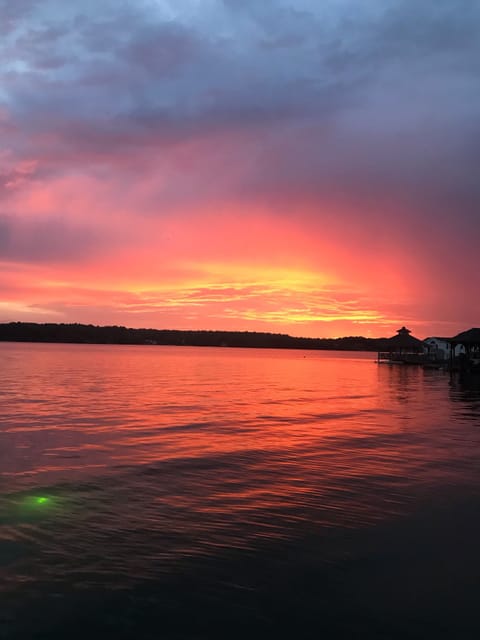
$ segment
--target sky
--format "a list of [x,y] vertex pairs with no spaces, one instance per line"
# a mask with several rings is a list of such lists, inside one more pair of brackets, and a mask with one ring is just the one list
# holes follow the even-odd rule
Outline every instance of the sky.
[[85,0],[0,0],[0,321],[78,322],[158,328],[269,331],[316,338],[349,335],[388,336],[405,323],[417,337],[450,336],[480,323],[480,37],[480,3],[468,0]]

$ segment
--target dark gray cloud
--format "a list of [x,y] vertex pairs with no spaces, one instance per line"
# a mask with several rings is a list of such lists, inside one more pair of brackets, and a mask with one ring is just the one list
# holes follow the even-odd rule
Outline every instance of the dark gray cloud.
[[[6,137],[7,146],[21,159],[39,155],[51,171],[88,171],[99,164],[112,166],[112,176],[122,172],[160,173],[168,178],[168,190],[158,193],[159,205],[188,198],[210,198],[227,196],[293,200],[302,194],[320,202],[336,193],[359,203],[359,218],[377,222],[379,205],[392,198],[409,202],[408,225],[420,214],[432,225],[448,221],[462,230],[476,223],[475,214],[480,198],[477,176],[480,136],[478,121],[480,42],[476,32],[480,19],[480,4],[466,0],[364,0],[328,0],[207,1],[142,0],[119,3],[112,0],[86,0],[80,4],[53,0],[2,0],[9,27],[0,47],[4,78],[0,97],[16,126]],[[226,141],[210,163],[209,157],[192,161],[193,177],[177,166],[170,147],[194,140],[211,139],[210,150],[220,134]],[[220,166],[243,169],[218,172]]]
[[0,34],[5,36],[21,26],[24,20],[28,19],[35,7],[35,6],[39,4],[39,0],[0,0]]
[[[8,103],[23,124],[36,128],[52,126],[54,120],[104,125],[104,117],[115,117],[119,129],[139,126],[139,114],[144,114],[147,128],[152,124],[151,113],[167,114],[170,122],[185,123],[187,136],[195,119],[203,126],[209,121],[233,126],[247,122],[254,124],[287,113],[292,117],[337,115],[340,110],[355,107],[351,117],[372,123],[390,110],[391,124],[422,117],[425,107],[454,114],[468,86],[476,81],[475,66],[480,47],[474,33],[480,12],[474,3],[427,0],[417,5],[404,1],[318,3],[273,1],[258,3],[210,2],[195,12],[196,3],[184,2],[181,9],[167,2],[114,3],[107,1],[79,5],[50,0],[38,6],[32,2],[29,15],[23,7],[24,18],[2,46],[6,68]],[[438,91],[453,88],[445,104],[431,104],[436,95],[418,96],[419,88],[425,81]],[[418,103],[418,110],[400,104],[410,90]],[[13,13],[17,2],[5,3]],[[390,100],[382,100],[382,92],[389,93]]]

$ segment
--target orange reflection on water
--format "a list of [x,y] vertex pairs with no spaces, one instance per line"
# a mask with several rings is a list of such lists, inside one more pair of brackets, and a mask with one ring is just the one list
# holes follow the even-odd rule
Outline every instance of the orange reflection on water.
[[[319,502],[329,509],[330,517],[357,518],[373,512],[380,495],[395,511],[413,481],[426,486],[448,468],[453,407],[446,391],[446,380],[442,373],[376,365],[373,354],[178,347],[132,346],[38,345],[2,345],[2,352],[6,363],[4,393],[7,399],[1,421],[7,453],[2,471],[12,489],[44,484],[152,469],[159,472],[180,465],[187,499],[195,501],[196,509],[216,513],[224,510],[227,502],[232,509],[296,509],[300,503],[306,509]],[[203,488],[203,500],[195,498],[196,485]],[[469,456],[469,448],[460,444],[460,456]],[[162,500],[175,500],[163,494]]]

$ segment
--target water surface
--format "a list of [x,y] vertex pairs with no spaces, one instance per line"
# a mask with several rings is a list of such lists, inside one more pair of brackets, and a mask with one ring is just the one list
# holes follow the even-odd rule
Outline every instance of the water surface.
[[451,379],[447,373],[412,367],[378,366],[372,354],[213,348],[18,344],[0,343],[0,589],[1,595],[0,638],[222,638],[226,637],[477,638],[480,632],[476,611],[480,584],[479,519],[480,489],[480,393],[478,380]]

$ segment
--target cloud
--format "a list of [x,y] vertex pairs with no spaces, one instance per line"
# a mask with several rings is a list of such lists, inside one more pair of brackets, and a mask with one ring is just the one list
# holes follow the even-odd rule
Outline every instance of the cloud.
[[97,248],[98,240],[92,232],[84,228],[77,228],[59,219],[31,220],[0,214],[0,261],[42,263],[47,262],[51,264],[82,260]]
[[35,7],[39,2],[39,0],[0,0],[0,14],[2,17],[0,24],[0,33],[5,36],[19,28],[24,20],[30,15]]
[[2,169],[0,165],[0,196],[1,198],[2,192],[11,191],[19,187],[35,175],[37,164],[35,160],[24,160],[15,165]]
[[161,172],[168,166],[171,146],[221,135],[234,139],[227,152],[233,162],[244,153],[244,144],[234,136],[258,137],[258,144],[247,150],[253,154],[252,171],[238,182],[238,190],[257,190],[272,191],[271,183],[280,183],[283,191],[324,185],[355,191],[367,183],[367,188],[419,192],[423,181],[431,192],[433,182],[444,187],[453,182],[452,191],[474,188],[471,156],[478,156],[479,129],[476,111],[479,89],[474,62],[480,54],[475,28],[480,9],[468,2],[427,2],[415,7],[404,1],[354,3],[273,2],[253,3],[208,2],[200,14],[192,1],[177,9],[171,3],[88,3],[81,9],[50,0],[38,7],[11,35],[3,53],[11,63],[6,83],[8,106],[18,127],[9,144],[21,159],[42,152],[43,161],[60,173],[111,164],[116,172],[128,156],[131,170],[150,161],[149,172],[154,172],[155,155],[161,156]]

